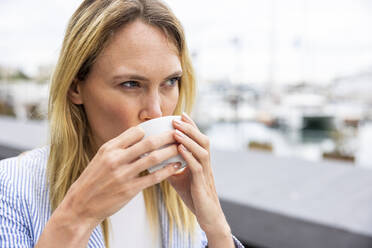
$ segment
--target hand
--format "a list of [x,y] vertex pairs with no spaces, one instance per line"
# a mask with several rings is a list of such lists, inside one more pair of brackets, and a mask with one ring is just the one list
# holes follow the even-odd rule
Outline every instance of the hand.
[[[93,228],[106,218],[110,216],[119,210],[125,205],[137,194],[144,189],[162,181],[177,171],[175,164],[171,164],[151,174],[143,176],[138,176],[141,172],[161,162],[178,154],[177,147],[173,138],[174,130],[164,134],[143,139],[144,135],[144,131],[139,127],[132,127],[124,132],[120,135],[101,146],[99,150],[75,183],[71,186],[62,203],[68,206],[68,210],[82,222],[80,223],[86,223]],[[173,144],[159,150],[155,150],[168,144]],[[147,156],[140,158],[144,153],[149,153]]]
[[221,207],[215,187],[214,179],[210,162],[210,155],[209,138],[200,132],[195,123],[187,115],[183,114],[181,121],[173,121],[173,125],[177,130],[174,137],[179,144],[178,149],[180,153],[188,165],[182,172],[175,174],[167,179],[169,183],[173,186],[189,209],[194,213],[202,229],[207,233],[214,233],[229,232],[229,228]]

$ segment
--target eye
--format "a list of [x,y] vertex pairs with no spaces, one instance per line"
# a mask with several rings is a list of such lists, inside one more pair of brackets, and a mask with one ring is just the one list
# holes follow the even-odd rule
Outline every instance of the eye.
[[128,82],[124,82],[120,84],[122,87],[130,89],[138,88],[140,85],[138,82],[134,81],[126,81]]
[[181,77],[176,77],[172,78],[166,81],[166,86],[172,87],[176,85],[180,81]]

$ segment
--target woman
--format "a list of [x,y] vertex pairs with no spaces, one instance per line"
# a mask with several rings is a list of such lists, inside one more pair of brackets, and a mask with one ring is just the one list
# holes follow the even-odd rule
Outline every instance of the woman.
[[[161,238],[154,242],[152,247],[204,247],[207,243],[209,247],[243,247],[233,236],[220,205],[215,189],[210,162],[208,138],[200,132],[194,122],[186,114],[182,114],[182,121],[173,123],[178,132],[173,131],[156,137],[143,138],[145,132],[136,125],[144,121],[163,116],[190,112],[195,90],[193,73],[182,28],[177,19],[164,4],[156,0],[85,0],[74,14],[69,22],[60,56],[52,80],[49,103],[50,145],[1,162],[0,170],[1,216],[0,231],[1,247],[109,247],[108,218],[126,206],[137,195],[142,192],[151,229],[154,235]],[[143,171],[163,161],[180,153],[189,165],[180,173],[176,163],[150,174]],[[145,240],[149,238],[145,233],[141,233]],[[202,233],[202,240],[194,238]]]

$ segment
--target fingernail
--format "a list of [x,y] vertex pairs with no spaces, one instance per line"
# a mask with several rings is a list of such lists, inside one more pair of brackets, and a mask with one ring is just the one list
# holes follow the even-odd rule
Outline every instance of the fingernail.
[[175,123],[179,125],[182,125],[182,121],[177,119],[174,119]]
[[181,163],[177,162],[177,163],[172,166],[176,169],[179,169],[181,167]]
[[185,134],[184,134],[180,131],[177,129],[176,130],[176,135],[178,135],[180,137],[185,137]]
[[186,151],[188,150],[184,147],[185,146],[181,144],[180,146],[181,150]]
[[183,112],[182,115],[184,115],[188,120],[192,121],[191,117],[185,112]]

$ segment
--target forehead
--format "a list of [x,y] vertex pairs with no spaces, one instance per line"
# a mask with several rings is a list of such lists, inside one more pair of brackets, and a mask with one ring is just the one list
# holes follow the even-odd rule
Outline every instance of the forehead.
[[141,67],[150,64],[154,67],[162,66],[174,70],[168,67],[178,67],[176,69],[180,68],[179,52],[174,44],[159,28],[146,24],[139,20],[138,20],[123,27],[113,34],[106,47],[98,57],[96,62],[100,68],[112,69],[112,67],[129,66],[140,67],[134,69],[141,69]]

